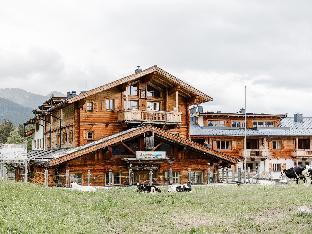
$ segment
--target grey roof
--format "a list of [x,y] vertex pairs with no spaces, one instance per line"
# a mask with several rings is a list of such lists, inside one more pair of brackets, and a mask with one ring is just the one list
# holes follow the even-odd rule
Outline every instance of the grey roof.
[[[293,117],[288,117],[281,120],[281,126],[273,128],[267,128],[247,129],[247,136],[312,136],[312,117],[303,117],[303,123],[295,122]],[[244,128],[238,128],[216,127],[202,127],[195,125],[191,125],[190,132],[191,136],[244,136]]]

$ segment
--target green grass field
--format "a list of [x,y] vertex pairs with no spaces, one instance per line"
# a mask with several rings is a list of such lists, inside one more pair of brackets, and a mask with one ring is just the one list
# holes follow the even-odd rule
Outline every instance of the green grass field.
[[236,186],[214,186],[195,188],[192,193],[179,193],[143,194],[137,193],[134,188],[116,188],[92,193],[71,191],[57,188],[45,188],[31,184],[0,182],[0,233],[139,233],[202,233],[206,232],[213,233],[217,232],[240,233],[268,232],[277,233],[312,233],[312,215],[298,215],[297,206],[307,205],[311,207],[312,203],[312,187],[307,187],[303,185],[263,186],[248,185]]

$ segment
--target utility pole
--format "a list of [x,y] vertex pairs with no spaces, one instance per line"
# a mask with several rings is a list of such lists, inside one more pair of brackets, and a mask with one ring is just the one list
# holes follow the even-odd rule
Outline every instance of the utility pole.
[[245,121],[244,136],[244,183],[247,183],[246,179],[247,165],[247,145],[246,147],[247,141],[247,110],[246,93],[247,87],[245,84],[245,104],[244,109],[245,109],[244,113],[245,117]]

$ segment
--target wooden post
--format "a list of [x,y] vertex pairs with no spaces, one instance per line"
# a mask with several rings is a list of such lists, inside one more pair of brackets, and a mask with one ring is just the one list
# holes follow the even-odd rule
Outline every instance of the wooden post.
[[44,172],[44,186],[47,187],[48,187],[48,169],[45,169]]
[[109,171],[109,181],[108,185],[111,186],[113,185],[113,180],[112,182],[113,178],[113,174],[111,168]]
[[228,183],[228,179],[229,175],[228,166],[226,169],[226,183]]
[[65,178],[65,185],[68,189],[70,186],[70,176],[68,168],[66,171]]
[[239,166],[238,171],[238,182],[241,183],[241,168]]
[[210,169],[208,164],[207,173],[207,184],[210,184]]
[[169,175],[169,184],[173,184],[173,171],[171,166],[170,164]]
[[177,113],[179,111],[178,106],[178,96],[179,98],[178,90],[176,92],[176,96],[175,101],[176,101],[175,106]]
[[153,183],[153,171],[154,170],[150,169],[149,174],[149,185],[152,185]]
[[247,178],[249,182],[250,180],[250,167],[248,167],[247,174]]
[[132,167],[131,163],[129,167],[128,180],[130,186],[131,186],[133,182],[132,181],[132,170],[131,165]]
[[28,163],[26,159],[24,162],[24,171],[25,169],[24,182],[27,183],[28,181]]
[[192,175],[190,167],[188,170],[188,181],[191,182],[192,180]]
[[89,169],[88,171],[87,176],[87,185],[90,186],[91,173]]

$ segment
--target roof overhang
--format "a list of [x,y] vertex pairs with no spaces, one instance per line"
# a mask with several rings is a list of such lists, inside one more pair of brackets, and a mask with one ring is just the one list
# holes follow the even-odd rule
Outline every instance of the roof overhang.
[[231,164],[235,164],[238,160],[234,158],[221,152],[216,151],[212,150],[207,147],[203,145],[190,140],[186,138],[180,137],[168,132],[149,125],[145,126],[131,129],[106,137],[94,142],[78,147],[58,152],[56,157],[50,157],[49,166],[55,166],[74,159],[79,157],[106,147],[111,146],[125,140],[130,139],[151,131],[158,137],[166,140],[172,142],[188,147],[194,150],[202,153],[208,157],[215,158],[222,160],[227,163]]

